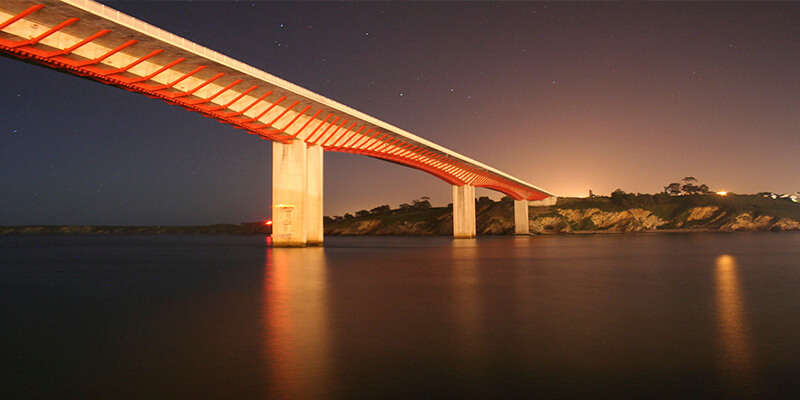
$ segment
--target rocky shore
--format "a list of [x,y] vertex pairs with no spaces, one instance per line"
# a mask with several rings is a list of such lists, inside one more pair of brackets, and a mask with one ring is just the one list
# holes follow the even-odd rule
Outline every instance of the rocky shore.
[[[699,195],[685,196],[637,195],[631,194],[621,198],[604,197],[582,198],[560,198],[555,206],[529,207],[530,230],[531,234],[658,232],[718,231],[723,232],[750,231],[800,231],[800,204],[753,195]],[[452,235],[452,221],[451,210],[446,207],[421,209],[403,209],[354,217],[326,219],[325,235]],[[484,198],[476,203],[476,226],[479,235],[504,235],[514,233],[513,200],[506,198],[500,201],[494,201]]]

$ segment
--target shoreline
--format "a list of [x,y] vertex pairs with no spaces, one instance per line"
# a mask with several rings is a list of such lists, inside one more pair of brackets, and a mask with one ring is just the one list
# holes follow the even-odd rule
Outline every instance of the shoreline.
[[[223,234],[234,235],[262,235],[271,236],[271,232],[267,229],[256,229],[231,224],[229,225],[185,226],[142,226],[68,225],[36,225],[0,226],[0,235],[32,235],[41,234],[64,235],[219,235]],[[725,230],[702,228],[676,228],[674,229],[642,230],[621,231],[617,230],[587,230],[564,232],[538,233],[531,233],[527,235],[505,234],[481,234],[477,237],[534,236],[604,235],[667,234],[712,233],[744,233],[799,232],[795,230],[777,230],[759,229]],[[453,236],[449,234],[378,234],[367,233],[363,234],[326,234],[325,237],[366,237],[370,236],[411,237],[420,237]]]

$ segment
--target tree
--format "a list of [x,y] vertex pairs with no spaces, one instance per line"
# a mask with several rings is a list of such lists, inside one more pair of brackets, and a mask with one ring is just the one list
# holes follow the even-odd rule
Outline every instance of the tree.
[[689,176],[682,179],[682,180],[685,184],[689,184],[696,183],[697,181],[697,179],[691,176]]
[[636,197],[633,193],[629,194],[620,189],[618,189],[611,193],[611,198],[613,202],[621,206],[630,208],[636,205]]
[[493,201],[487,196],[482,196],[478,198],[477,201],[480,204],[490,203]]
[[669,195],[672,196],[679,195],[681,192],[681,187],[680,183],[675,182],[669,184],[664,188],[664,192]]
[[412,202],[413,204],[413,208],[424,209],[431,208],[430,199],[429,197],[425,196],[424,196],[419,199]]
[[365,210],[359,210],[361,211],[357,211],[355,214],[356,217],[364,217],[369,215],[370,213],[369,211]]
[[386,213],[390,211],[391,211],[391,207],[388,205],[381,205],[370,210],[370,212],[375,214]]
[[687,183],[688,184],[684,184],[681,188],[682,191],[688,194],[695,194],[699,192],[700,192],[700,187]]
[[700,191],[705,194],[710,192],[708,186],[704,184],[701,184],[699,187]]

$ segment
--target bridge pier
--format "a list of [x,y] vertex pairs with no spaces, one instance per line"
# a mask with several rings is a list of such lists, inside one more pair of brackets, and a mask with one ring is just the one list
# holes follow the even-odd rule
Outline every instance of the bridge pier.
[[295,140],[288,144],[273,141],[273,188],[272,192],[273,220],[272,244],[276,247],[302,247],[308,245],[323,245],[323,148],[318,145],[307,145],[303,140]]
[[324,232],[323,221],[323,148],[319,145],[309,144],[307,150],[307,197],[306,195],[307,207],[306,219],[307,227],[307,245],[316,246],[321,246],[323,243]]
[[273,141],[273,177],[272,200],[273,227],[272,242],[274,247],[300,247],[305,246],[307,241],[306,204],[307,182],[307,151],[305,142],[301,140],[295,140],[288,144]]
[[514,200],[514,205],[515,235],[530,235],[529,218],[529,204],[527,200]]
[[475,187],[468,185],[459,186],[453,185],[453,230],[454,238],[472,238],[476,237],[475,206]]

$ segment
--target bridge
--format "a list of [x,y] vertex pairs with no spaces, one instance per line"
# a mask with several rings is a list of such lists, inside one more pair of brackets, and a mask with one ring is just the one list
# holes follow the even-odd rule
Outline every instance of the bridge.
[[89,0],[3,0],[0,4],[0,54],[49,67],[180,106],[273,142],[273,246],[321,245],[323,240],[323,151],[330,151],[360,154],[424,171],[453,186],[453,221],[455,238],[475,237],[475,187],[499,191],[515,200],[515,233],[528,234],[528,206],[530,201],[554,202],[555,196],[545,190],[368,115],[103,5]]

